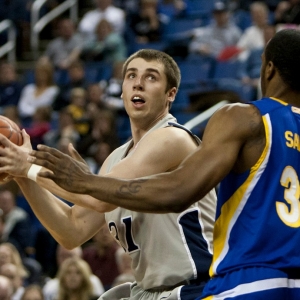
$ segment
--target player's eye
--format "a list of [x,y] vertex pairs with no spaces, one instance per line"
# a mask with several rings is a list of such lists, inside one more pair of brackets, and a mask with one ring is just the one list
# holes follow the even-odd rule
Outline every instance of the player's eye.
[[153,81],[157,78],[153,75],[151,74],[147,76],[148,79],[152,81]]
[[135,78],[135,74],[133,73],[129,73],[127,76],[127,78],[131,79],[134,78]]

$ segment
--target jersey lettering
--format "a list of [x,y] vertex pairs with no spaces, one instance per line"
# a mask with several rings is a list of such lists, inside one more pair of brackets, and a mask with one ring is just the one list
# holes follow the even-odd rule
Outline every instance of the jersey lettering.
[[297,133],[293,133],[290,131],[286,131],[285,134],[286,143],[287,147],[295,149],[299,151],[300,151],[300,139],[298,134]]
[[109,222],[108,226],[111,233],[115,238],[119,244],[123,247],[126,252],[133,252],[139,249],[139,246],[135,244],[133,239],[132,232],[132,217],[124,217],[126,218],[122,218],[122,222],[125,226],[125,236],[123,240],[125,240],[127,245],[124,245],[121,241],[119,235],[117,225],[114,223],[116,222]]
[[126,251],[126,247],[124,246],[120,240],[117,227],[115,223],[116,222],[109,222],[108,226],[111,233],[120,246],[125,250],[123,251]]
[[276,204],[276,208],[278,215],[283,222],[288,226],[295,228],[300,227],[300,201],[299,197],[300,193],[299,189],[299,181],[298,176],[294,168],[288,165],[284,170],[281,176],[281,180],[280,181],[281,185],[285,188],[284,195],[284,199],[289,205],[285,203],[277,201]]

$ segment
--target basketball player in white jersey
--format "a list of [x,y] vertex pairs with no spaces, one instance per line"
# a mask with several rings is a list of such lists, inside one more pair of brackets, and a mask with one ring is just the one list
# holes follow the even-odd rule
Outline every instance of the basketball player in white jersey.
[[[132,211],[104,203],[87,195],[73,194],[61,189],[48,179],[36,178],[37,182],[26,178],[28,172],[30,179],[35,179],[31,165],[27,160],[27,154],[24,149],[29,146],[28,136],[24,133],[25,145],[21,148],[16,147],[2,136],[0,140],[6,147],[0,160],[5,160],[6,171],[15,176],[16,180],[36,215],[57,241],[68,249],[82,244],[92,237],[101,227],[107,224],[111,233],[132,259],[132,265],[136,282],[131,285],[124,285],[108,291],[99,299],[106,300],[129,299],[133,300],[146,299],[191,300],[201,295],[202,288],[209,277],[208,273],[212,255],[211,243],[216,199],[215,191],[211,190],[201,201],[192,205],[181,213],[159,214],[146,214]],[[198,147],[198,141],[191,133],[177,125],[175,119],[169,112],[170,107],[175,98],[180,83],[180,71],[174,60],[163,52],[152,50],[140,50],[127,59],[124,65],[123,102],[131,121],[132,140],[117,149],[108,157],[100,171],[101,175],[130,179],[173,170],[191,153]],[[72,208],[40,186],[45,187],[56,195],[75,203]],[[160,197],[153,193],[153,197]],[[88,168],[81,163],[83,168]]]

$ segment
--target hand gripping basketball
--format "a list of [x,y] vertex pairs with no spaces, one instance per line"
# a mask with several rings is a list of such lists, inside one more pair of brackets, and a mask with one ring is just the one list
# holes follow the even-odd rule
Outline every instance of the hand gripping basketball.
[[[7,137],[11,142],[19,146],[23,144],[23,139],[21,131],[19,127],[15,122],[4,116],[1,116],[0,114],[0,133]],[[5,173],[0,173],[0,183],[3,182],[3,179],[6,178],[7,174]]]

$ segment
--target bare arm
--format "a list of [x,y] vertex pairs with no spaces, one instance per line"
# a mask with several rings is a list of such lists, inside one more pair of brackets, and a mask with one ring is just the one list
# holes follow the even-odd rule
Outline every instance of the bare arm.
[[71,207],[56,197],[48,191],[38,186],[34,181],[24,178],[16,178],[16,180],[36,216],[50,233],[60,244],[69,249],[71,249],[82,244],[91,238],[105,223],[104,215],[92,210],[75,205]]
[[[67,173],[71,168],[72,172],[68,172],[69,182],[64,184],[64,188],[77,192],[84,193],[107,202],[133,210],[148,212],[177,212],[184,209],[194,202],[201,198],[214,187],[237,165],[237,161],[243,148],[248,142],[256,139],[256,127],[261,129],[262,123],[261,118],[254,107],[250,105],[235,104],[226,106],[215,113],[207,125],[201,146],[187,158],[183,162],[178,168],[171,172],[141,178],[133,180],[124,180],[102,177],[80,172],[69,167],[74,166],[70,160],[65,169]],[[32,153],[37,157],[36,162],[52,169],[58,152],[42,147],[46,151]],[[41,173],[41,175],[58,182],[60,174],[54,172],[54,175],[50,173]],[[42,156],[53,159],[52,163],[44,160]],[[79,185],[82,180],[88,184]]]
[[[68,248],[72,248],[80,245],[90,238],[99,230],[101,226],[105,224],[104,214],[100,214],[94,210],[88,209],[75,205],[71,207],[33,181],[25,177],[31,164],[27,162],[28,152],[31,148],[29,136],[23,132],[24,144],[21,148],[13,144],[2,135],[0,135],[0,143],[6,147],[0,149],[0,172],[12,172],[13,175],[20,175],[15,180],[19,185],[23,193],[37,217],[45,227],[58,242]],[[58,191],[56,186],[51,180],[43,179],[45,187],[48,188],[60,196],[66,196],[65,199],[72,196],[72,194],[62,190],[60,187]],[[79,198],[84,198],[84,195],[75,195]]]

